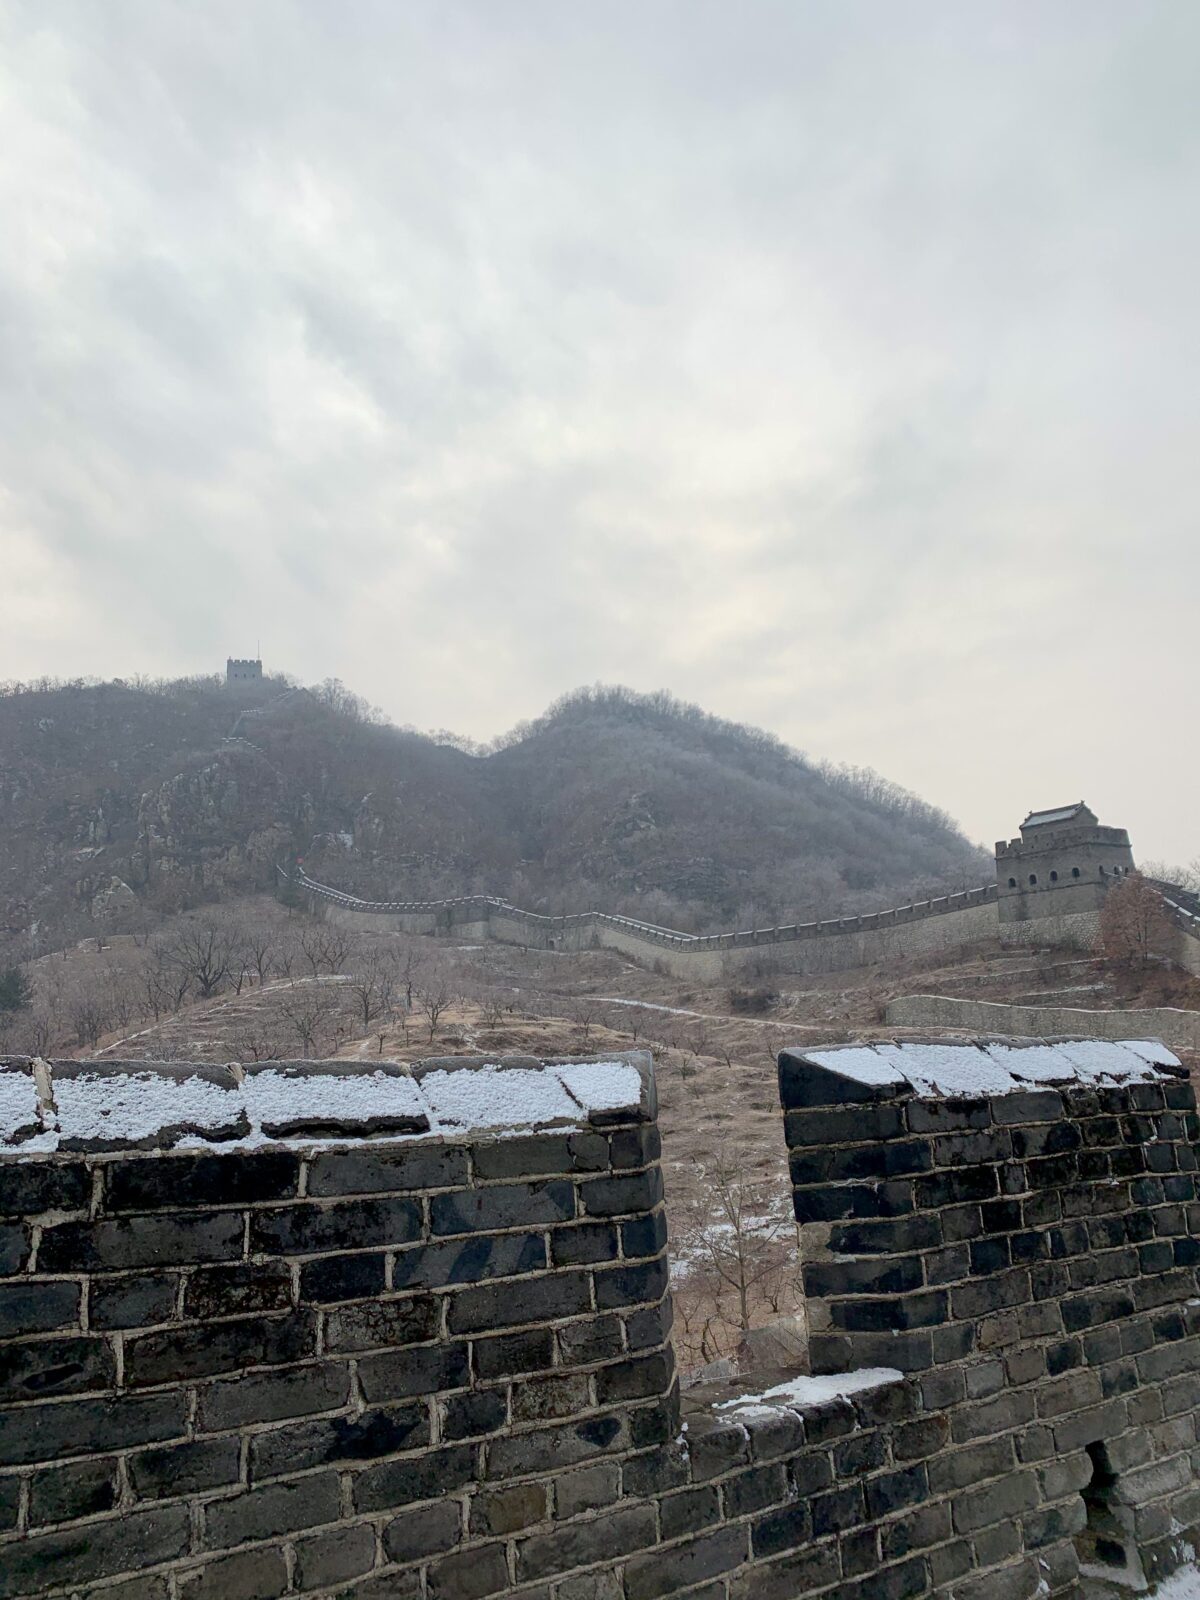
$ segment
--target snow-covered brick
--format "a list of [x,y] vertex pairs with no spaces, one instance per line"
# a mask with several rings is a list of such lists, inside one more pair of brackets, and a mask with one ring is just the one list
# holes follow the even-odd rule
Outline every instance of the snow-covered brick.
[[269,1138],[330,1138],[428,1132],[431,1118],[423,1098],[409,1072],[394,1063],[363,1069],[348,1063],[279,1062],[248,1072],[244,1086],[245,1105],[254,1128]]
[[803,1057],[807,1061],[859,1083],[874,1086],[902,1085],[905,1081],[901,1072],[870,1045],[857,1045],[804,1052]]
[[1062,1040],[1057,1046],[1074,1065],[1078,1079],[1085,1082],[1112,1083],[1154,1080],[1160,1075],[1144,1058],[1119,1043],[1101,1040]]
[[1011,1092],[1015,1086],[1012,1074],[975,1045],[907,1043],[897,1045],[880,1045],[879,1054],[899,1071],[922,1097],[950,1096],[976,1098]]
[[31,1063],[27,1060],[0,1060],[0,1144],[15,1145],[42,1132],[39,1101]]
[[189,1134],[216,1142],[243,1137],[251,1131],[238,1085],[228,1068],[160,1063],[106,1063],[102,1066],[56,1061],[53,1068],[53,1096],[60,1133],[59,1148],[85,1150],[170,1147]]
[[574,1124],[581,1122],[581,1108],[554,1073],[543,1068],[507,1067],[497,1062],[482,1065],[432,1069],[419,1076],[420,1089],[436,1125],[457,1130],[503,1127],[521,1129]]
[[840,1374],[816,1376],[800,1376],[756,1394],[742,1395],[718,1404],[714,1410],[731,1412],[736,1416],[760,1414],[781,1408],[801,1409],[820,1405],[902,1380],[903,1374],[894,1368],[871,1368]]
[[608,1060],[562,1065],[556,1068],[556,1075],[591,1120],[604,1121],[619,1116],[638,1116],[643,1106],[644,1076],[632,1062]]

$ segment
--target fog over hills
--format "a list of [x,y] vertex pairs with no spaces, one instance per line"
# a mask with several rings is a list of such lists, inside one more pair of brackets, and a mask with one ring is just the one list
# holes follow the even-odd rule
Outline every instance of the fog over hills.
[[0,698],[0,918],[9,944],[46,949],[104,924],[115,927],[274,885],[277,866],[301,858],[312,875],[371,896],[417,898],[472,892],[500,894],[533,909],[564,911],[596,906],[687,928],[780,921],[891,904],[917,894],[984,882],[990,863],[945,814],[870,772],[832,768],[799,755],[769,734],[714,718],[663,693],[644,695],[609,687],[575,691],[489,746],[393,726],[336,681],[308,691],[278,677],[243,695],[212,679],[10,686]]

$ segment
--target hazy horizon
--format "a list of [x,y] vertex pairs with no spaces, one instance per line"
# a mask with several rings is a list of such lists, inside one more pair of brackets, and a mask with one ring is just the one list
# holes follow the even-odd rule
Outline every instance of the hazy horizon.
[[950,813],[983,845],[1013,834],[1028,809],[1083,798],[1146,859],[1200,857],[1191,803],[1200,757],[1183,737],[1200,655],[1196,619],[1200,556],[1192,494],[1200,320],[1192,279],[1200,216],[1199,10],[1098,0],[967,9],[950,1],[789,3],[562,6],[264,0],[260,5],[0,0],[0,521],[5,597],[0,677],[188,675],[251,653],[309,683],[336,676],[399,722],[489,739],[582,683],[665,689],[720,716],[766,728],[813,757],[871,766]]

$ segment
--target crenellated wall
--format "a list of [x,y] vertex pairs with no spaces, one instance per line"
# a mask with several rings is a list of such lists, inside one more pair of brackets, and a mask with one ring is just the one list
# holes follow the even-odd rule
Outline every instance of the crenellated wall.
[[1037,1046],[1005,1057],[993,1046],[784,1053],[781,1086],[819,1378],[777,1373],[678,1397],[669,1342],[671,1316],[653,1076],[645,1056],[586,1062],[266,1063],[252,1069],[130,1064],[0,1062],[0,1596],[98,1600],[661,1600],[1078,1600],[1081,1560],[1153,1576],[1173,1568],[1200,1522],[1192,1471],[1200,1381],[1195,1098],[1169,1053],[1149,1046]]

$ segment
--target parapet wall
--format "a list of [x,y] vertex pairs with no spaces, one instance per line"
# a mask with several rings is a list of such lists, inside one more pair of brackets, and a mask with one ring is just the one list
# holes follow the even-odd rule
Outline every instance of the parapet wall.
[[1166,1007],[1125,1010],[1100,1010],[1042,1005],[1032,1006],[924,995],[904,995],[887,1002],[886,1023],[903,1028],[948,1029],[971,1033],[1044,1037],[1085,1035],[1094,1038],[1117,1040],[1161,1039],[1175,1050],[1200,1051],[1200,1012]]
[[[342,926],[492,940],[537,949],[578,950],[607,947],[676,976],[704,982],[766,968],[804,975],[844,970],[907,957],[955,951],[1000,937],[995,884],[875,913],[724,934],[694,935],[596,911],[561,917],[542,916],[481,895],[428,903],[364,901],[298,873],[296,881],[313,911]],[[1075,943],[1079,930],[1071,927],[1060,942]],[[1084,936],[1089,942],[1094,930],[1094,918]]]
[[1191,1473],[1200,1342],[1196,1297],[1195,1100],[1165,1051],[1120,1052],[1067,1080],[1061,1052],[1037,1063],[1062,1083],[1033,1093],[1009,1076],[954,1078],[954,1095],[893,1063],[784,1054],[780,1072],[814,1334],[815,1380],[782,1373],[737,1391],[688,1394],[682,1419],[668,1339],[671,1318],[652,1075],[645,1057],[586,1063],[436,1061],[412,1068],[270,1063],[255,1070],[12,1062],[0,1077],[0,1596],[121,1600],[483,1600],[923,1600],[1077,1600],[1080,1556],[1170,1571],[1200,1519]]

